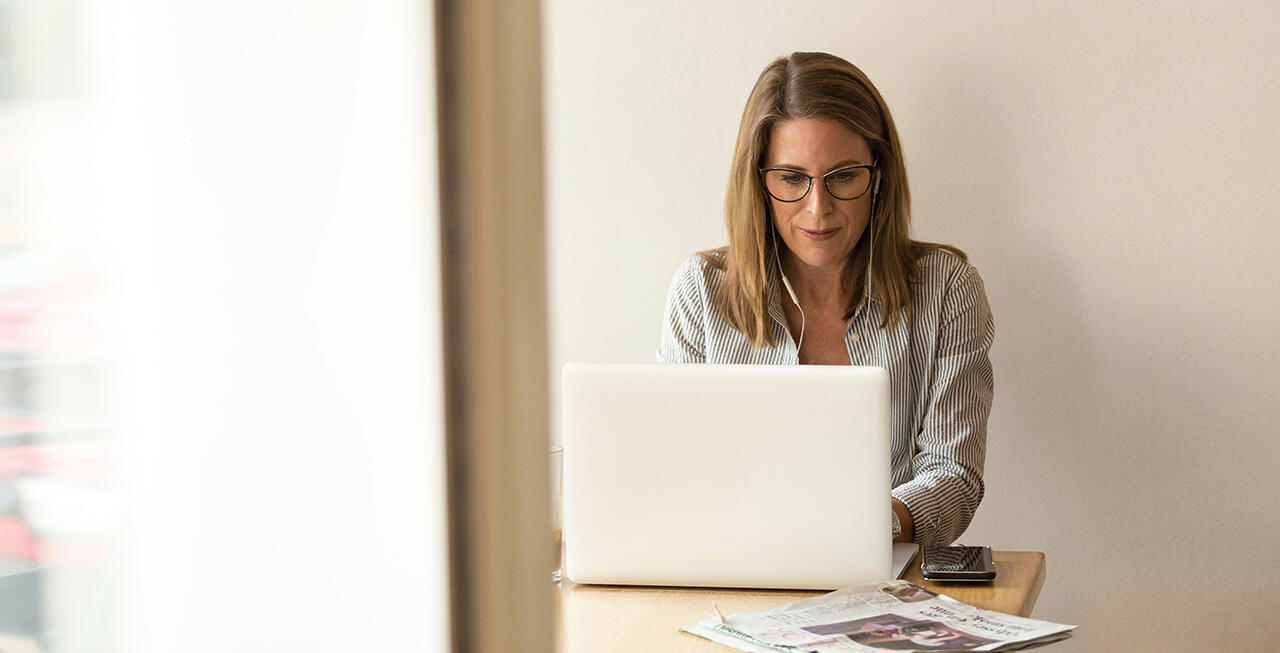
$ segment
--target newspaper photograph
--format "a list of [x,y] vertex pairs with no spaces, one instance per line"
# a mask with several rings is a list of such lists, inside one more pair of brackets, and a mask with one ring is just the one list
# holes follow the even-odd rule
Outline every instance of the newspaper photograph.
[[857,586],[798,601],[771,610],[708,618],[681,630],[745,651],[756,653],[815,653],[863,651],[1006,651],[1041,645],[1069,637],[1076,626],[1059,624],[980,609],[905,581],[884,581]]

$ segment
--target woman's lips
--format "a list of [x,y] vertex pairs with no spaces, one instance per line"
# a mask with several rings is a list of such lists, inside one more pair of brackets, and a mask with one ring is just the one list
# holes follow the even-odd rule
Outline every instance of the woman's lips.
[[810,230],[801,228],[802,233],[811,239],[821,241],[834,237],[840,228],[836,228],[824,230]]

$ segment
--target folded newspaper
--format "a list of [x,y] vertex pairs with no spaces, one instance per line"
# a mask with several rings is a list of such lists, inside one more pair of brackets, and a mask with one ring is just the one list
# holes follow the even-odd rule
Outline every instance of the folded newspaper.
[[863,651],[1007,651],[1045,644],[1070,637],[1075,627],[979,609],[905,581],[886,581],[865,584],[794,602],[771,610],[708,618],[681,630],[751,653],[814,653]]

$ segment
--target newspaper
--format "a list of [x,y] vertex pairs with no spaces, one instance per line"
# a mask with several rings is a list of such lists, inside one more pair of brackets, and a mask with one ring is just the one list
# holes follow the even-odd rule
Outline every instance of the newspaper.
[[1007,651],[1043,644],[1069,637],[1075,627],[983,610],[930,591],[906,581],[885,581],[865,584],[794,602],[772,610],[708,618],[681,630],[751,653],[814,653],[864,651]]

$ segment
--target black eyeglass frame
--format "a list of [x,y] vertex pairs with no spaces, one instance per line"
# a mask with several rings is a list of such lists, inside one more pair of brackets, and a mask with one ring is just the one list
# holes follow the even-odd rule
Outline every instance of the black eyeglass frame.
[[[780,202],[791,203],[802,201],[812,189],[814,180],[820,177],[827,192],[834,198],[841,201],[853,201],[865,195],[872,187],[876,170],[876,163],[868,165],[860,165],[848,166],[831,171],[823,175],[817,176],[808,175],[802,171],[789,168],[783,168],[779,167],[758,169],[762,186],[768,196]],[[792,200],[786,200],[779,198],[769,190],[766,178],[766,173],[777,170],[795,173],[807,177],[808,185],[805,191],[799,198]],[[832,175],[858,168],[865,169],[869,172],[868,186],[859,194],[850,198],[843,198],[834,194],[827,183],[828,178]]]

